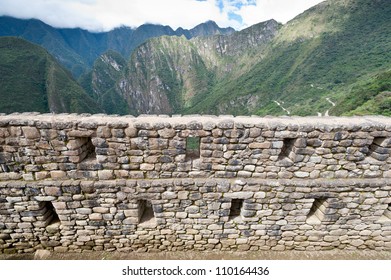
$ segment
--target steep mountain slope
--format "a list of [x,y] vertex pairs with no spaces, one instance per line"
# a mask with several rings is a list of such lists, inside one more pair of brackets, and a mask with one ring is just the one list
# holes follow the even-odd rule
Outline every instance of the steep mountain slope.
[[0,36],[14,36],[23,38],[28,41],[35,43],[45,48],[50,53],[63,65],[75,75],[80,75],[87,67],[87,62],[83,57],[83,56],[74,51],[67,43],[58,30],[38,20],[22,20],[10,17],[2,16],[4,17],[0,17]]
[[[312,8],[285,25],[269,46],[264,56],[252,67],[245,73],[234,80],[227,80],[217,84],[209,94],[187,112],[192,113],[224,113],[239,114],[280,115],[284,114],[311,115],[328,112],[333,113],[333,103],[348,102],[342,98],[349,89],[349,85],[369,75],[391,68],[391,2],[387,0],[329,0]],[[252,103],[253,107],[245,106]]]
[[[311,115],[390,114],[391,70],[391,0],[328,0],[308,10],[283,26],[272,20],[255,25],[239,32],[231,33],[232,29],[222,29],[212,22],[208,22],[189,30],[178,29],[174,31],[169,27],[149,25],[142,26],[135,30],[122,28],[106,33],[95,34],[80,30],[54,30],[36,21],[23,21],[2,29],[0,17],[0,34],[21,34],[32,36],[35,40],[62,51],[57,58],[72,60],[73,66],[80,70],[92,65],[92,71],[82,76],[80,82],[91,100],[95,100],[92,107],[108,113],[131,114],[137,115],[146,113],[161,114],[188,113],[250,115]],[[30,82],[28,76],[34,77],[38,74],[30,73],[19,79],[11,75],[16,63],[12,64],[3,79],[5,87],[24,87],[24,81],[30,83],[26,88],[34,88],[33,95],[43,83],[45,89],[50,89],[51,82],[41,82],[42,76],[38,76],[35,84]],[[47,77],[51,77],[41,67],[37,67]],[[45,103],[45,97],[39,94],[33,99],[42,98]],[[48,104],[54,104],[49,93]],[[71,80],[72,88],[79,87]],[[205,34],[215,34],[207,37],[199,36]],[[112,46],[113,51],[107,51],[108,46]],[[37,103],[46,108],[41,100]],[[64,90],[63,104],[66,99]],[[56,111],[61,110],[52,105]],[[90,49],[84,46],[93,45]]]
[[194,38],[187,41],[185,37],[162,37],[151,39],[136,49],[114,88],[121,103],[125,99],[131,114],[154,113],[179,113],[285,115],[336,115],[347,114],[369,101],[367,97],[375,98],[377,94],[391,89],[386,88],[374,94],[365,94],[361,91],[353,90],[360,81],[372,82],[378,74],[391,69],[391,2],[386,0],[328,0],[310,9],[283,26],[272,20],[226,36],[220,35]]
[[44,49],[25,40],[12,37],[1,37],[0,42],[0,112],[10,113],[15,112],[24,112],[29,111],[62,113],[63,112],[71,112],[81,113],[83,112],[94,113],[102,111],[93,99],[87,95],[77,82],[73,79],[69,72],[64,69]]
[[128,73],[120,82],[122,95],[126,97],[133,110],[139,113],[165,113],[169,114],[178,112],[183,108],[191,105],[191,98],[197,93],[207,90],[213,82],[214,74],[209,71],[194,45],[184,37],[168,37],[163,37],[152,39],[135,50],[129,63],[129,69]]
[[121,115],[132,113],[128,105],[125,100],[120,94],[117,83],[127,70],[127,61],[118,53],[114,51],[108,51],[100,56],[95,62],[93,66],[93,70],[81,78],[80,82],[88,94],[95,99],[105,113],[112,114],[123,114]]
[[198,36],[233,33],[233,28],[220,28],[213,22],[207,22],[199,25],[191,30],[179,29],[175,31],[169,26],[146,24],[134,29],[123,27],[115,29],[109,32],[95,33],[85,30],[77,28],[73,29],[68,29],[54,28],[38,20],[33,19],[29,20],[18,19],[6,16],[0,16],[0,36],[17,36],[42,46],[50,52],[54,57],[77,77],[89,70],[95,61],[100,55],[109,50],[113,50],[118,52],[123,56],[128,58],[133,50],[138,46],[150,38],[166,35],[173,36],[180,36],[185,34],[190,38]]
[[[112,63],[102,64],[102,57],[98,59],[91,74],[83,80],[84,87],[88,88],[89,82],[85,79],[90,79],[91,85],[99,100],[107,90],[105,84],[110,84],[110,93],[112,97],[116,96],[121,105],[124,98],[128,104],[129,112],[136,115],[145,113],[164,114],[180,113],[191,107],[209,93],[217,82],[223,78],[232,77],[233,74],[243,70],[245,65],[251,65],[247,58],[251,54],[261,54],[267,44],[275,35],[280,27],[276,21],[272,20],[229,35],[218,35],[207,37],[199,37],[188,40],[184,37],[166,36],[154,38],[149,40],[134,50],[127,67],[115,70],[117,79],[122,71],[122,76],[113,88],[113,75],[104,79],[104,84],[93,78],[104,73],[111,73],[113,69]],[[112,58],[116,64],[123,65],[123,60],[117,56]],[[101,104],[104,108],[106,104]]]
[[341,114],[348,115],[367,115],[374,114],[391,116],[391,69],[389,70],[375,75],[375,76],[365,79],[360,80],[352,85],[350,91],[342,97],[340,102],[332,109],[332,113],[339,115]]

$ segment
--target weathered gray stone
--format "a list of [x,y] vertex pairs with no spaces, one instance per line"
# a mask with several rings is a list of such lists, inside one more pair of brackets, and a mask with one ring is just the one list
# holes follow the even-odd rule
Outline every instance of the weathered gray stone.
[[298,172],[294,172],[295,177],[302,178],[306,178],[310,176],[311,175],[307,172],[303,172],[299,171]]
[[[8,252],[10,245],[20,252],[32,252],[37,248],[49,247],[57,251],[107,250],[143,251],[166,250],[296,250],[358,249],[389,250],[391,226],[390,197],[390,148],[391,128],[388,118],[367,117],[363,119],[307,119],[285,118],[207,117],[199,116],[170,118],[166,116],[156,117],[83,116],[71,115],[27,118],[22,115],[0,116],[0,253]],[[196,159],[189,156],[186,145],[186,137],[200,136],[199,154]],[[295,138],[288,154],[282,151],[287,144],[286,138]],[[61,222],[55,220],[56,213]]]
[[22,127],[23,134],[24,134],[27,139],[33,139],[40,138],[40,134],[37,128],[33,127]]

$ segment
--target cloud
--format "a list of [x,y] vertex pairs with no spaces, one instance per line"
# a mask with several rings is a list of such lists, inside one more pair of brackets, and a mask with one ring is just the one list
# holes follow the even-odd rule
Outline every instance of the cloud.
[[294,16],[296,11],[302,11],[321,0],[201,0],[93,0],[0,0],[0,15],[7,15],[22,18],[37,18],[53,26],[70,28],[79,27],[93,31],[107,31],[122,25],[136,27],[146,23],[151,23],[168,25],[175,29],[179,27],[191,28],[198,24],[209,20],[213,20],[223,27],[231,26],[238,29],[248,26],[273,17],[278,20],[284,22],[288,18]]
[[169,25],[174,28],[180,27],[191,28],[198,24],[212,19],[222,26],[238,25],[236,21],[229,20],[228,16],[221,11],[214,0],[197,1],[193,0],[133,0],[129,1],[119,0],[36,0],[32,1],[28,0],[0,0],[0,15],[7,15],[22,18],[36,18],[56,27],[80,27],[94,31],[106,31],[122,25],[136,27],[146,23],[154,23],[158,24]]

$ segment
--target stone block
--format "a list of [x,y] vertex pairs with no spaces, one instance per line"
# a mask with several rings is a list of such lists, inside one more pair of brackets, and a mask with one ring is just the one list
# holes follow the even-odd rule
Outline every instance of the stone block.
[[227,198],[238,199],[248,199],[253,197],[254,195],[254,193],[252,192],[246,192],[241,191],[237,192],[227,193],[223,196]]
[[138,224],[139,222],[138,218],[134,217],[129,217],[125,219],[121,222],[126,225],[131,225]]
[[83,215],[88,215],[92,214],[92,209],[90,208],[77,208],[76,211],[76,213]]
[[139,211],[137,210],[124,210],[124,213],[125,217],[138,217],[139,215]]
[[170,128],[163,128],[165,129],[158,130],[158,133],[161,138],[172,138],[176,135],[176,131],[174,129]]
[[113,170],[98,170],[98,176],[100,180],[109,180],[114,178],[114,174]]
[[234,127],[234,121],[232,120],[227,120],[229,119],[221,121],[217,124],[217,126],[218,128],[223,129],[233,129]]
[[190,206],[186,208],[185,211],[190,214],[195,214],[199,212],[200,208],[197,206]]
[[153,164],[146,163],[142,163],[140,166],[140,170],[145,171],[151,171],[155,169],[155,165]]
[[93,212],[98,213],[103,213],[101,214],[108,213],[109,213],[109,208],[105,207],[93,207]]
[[296,171],[298,172],[294,172],[295,177],[302,178],[306,178],[310,176],[310,173],[308,172]]
[[35,139],[40,138],[40,134],[37,128],[33,127],[22,127],[22,129],[24,136],[28,139]]
[[354,239],[356,240],[353,240],[349,243],[352,245],[356,247],[358,247],[364,244],[365,242],[363,240],[359,239]]
[[89,219],[92,220],[102,220],[103,218],[101,213],[93,213],[89,215]]
[[70,140],[69,140],[66,146],[69,150],[74,150],[78,149],[88,142],[88,138],[76,138],[78,139]]
[[63,193],[62,192],[60,187],[45,187],[44,190],[45,190],[45,194],[51,196],[59,196]]

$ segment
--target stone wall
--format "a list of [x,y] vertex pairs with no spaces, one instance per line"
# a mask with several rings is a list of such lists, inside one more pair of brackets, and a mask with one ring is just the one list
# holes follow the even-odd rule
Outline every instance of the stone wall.
[[272,118],[216,116],[142,116],[137,118],[99,115],[58,115],[14,114],[0,116],[0,251],[5,252],[30,252],[40,248],[47,248],[59,251],[104,250],[142,251],[179,250],[299,250],[362,249],[391,250],[391,157],[391,119],[383,117],[339,118]]

